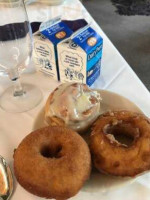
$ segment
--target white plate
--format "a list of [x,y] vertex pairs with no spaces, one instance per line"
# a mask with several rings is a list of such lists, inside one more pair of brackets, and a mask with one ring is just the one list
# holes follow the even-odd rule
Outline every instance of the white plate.
[[[95,170],[93,170],[90,178],[87,182],[82,189],[83,192],[97,192],[99,193],[112,190],[127,184],[131,184],[134,180],[135,182],[135,178],[127,178],[117,177],[106,175],[100,173]],[[131,111],[139,113],[143,113],[135,104],[126,98],[115,93],[109,91],[103,90],[96,90],[100,92],[102,98],[101,107],[101,113],[103,113],[110,110],[122,110],[122,109]],[[45,127],[44,120],[44,108],[39,114],[36,119],[33,128],[33,130],[35,130],[39,128]]]

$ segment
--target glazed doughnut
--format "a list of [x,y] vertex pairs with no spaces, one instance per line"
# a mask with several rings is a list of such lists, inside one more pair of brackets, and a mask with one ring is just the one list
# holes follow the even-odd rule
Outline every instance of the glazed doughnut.
[[45,110],[45,120],[48,125],[65,126],[66,126],[80,133],[86,131],[92,124],[97,118],[100,114],[100,94],[96,91],[91,90],[87,85],[78,83],[66,83],[61,85],[52,92],[49,97],[46,103]]
[[91,169],[91,158],[89,149],[86,143],[82,138],[82,137],[75,132],[64,127],[47,127],[33,132],[26,137],[25,138],[18,147],[14,154],[14,169],[15,175],[17,179],[21,186],[31,193],[38,196],[48,198],[63,199],[67,199],[75,195],[80,190],[84,183],[89,177]]
[[[90,137],[90,148],[92,153],[94,165],[99,171],[113,175],[122,176],[134,176],[150,169],[150,122],[144,115],[131,112],[127,111],[116,111],[112,112],[101,115],[94,125],[93,130]],[[124,144],[117,141],[116,138],[119,135],[125,135],[133,139],[130,145]]]

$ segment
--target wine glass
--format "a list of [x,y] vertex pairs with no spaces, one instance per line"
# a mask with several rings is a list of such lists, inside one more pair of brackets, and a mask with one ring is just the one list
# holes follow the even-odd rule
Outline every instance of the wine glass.
[[32,53],[32,34],[30,24],[28,20],[27,14],[24,3],[24,0],[0,0],[0,63],[1,69],[7,73],[13,84],[13,86],[9,88],[4,91],[0,98],[0,107],[9,112],[13,112],[15,113],[27,111],[33,108],[41,102],[42,96],[41,90],[33,85],[27,84],[20,84],[20,75],[23,70],[29,65],[31,59]]

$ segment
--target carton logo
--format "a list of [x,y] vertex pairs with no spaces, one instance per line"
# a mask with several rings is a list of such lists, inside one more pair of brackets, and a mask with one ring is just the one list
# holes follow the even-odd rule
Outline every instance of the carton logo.
[[45,36],[41,34],[40,37],[41,42],[42,41],[46,40],[46,37]]
[[97,46],[95,50],[94,49],[92,53],[88,54],[88,61],[94,58],[102,49],[102,45],[98,46]]
[[94,37],[90,37],[87,41],[87,44],[92,47],[96,45],[97,41],[98,40]]
[[58,39],[62,39],[66,37],[66,32],[65,31],[61,31],[57,33],[56,32],[55,37]]
[[75,49],[79,46],[78,45],[72,41],[71,41],[69,45],[70,48]]

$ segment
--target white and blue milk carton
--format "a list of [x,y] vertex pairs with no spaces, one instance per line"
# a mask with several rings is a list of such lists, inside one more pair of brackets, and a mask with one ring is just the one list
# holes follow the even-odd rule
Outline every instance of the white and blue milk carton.
[[74,34],[69,38],[65,40],[58,44],[57,49],[57,50],[59,57],[59,69],[60,81],[63,82],[78,82],[87,84],[87,85],[91,86],[100,75],[101,65],[102,52],[103,46],[103,40],[101,36],[92,28],[88,26],[87,26]]
[[58,43],[65,39],[69,37],[73,34],[73,32],[60,18],[56,18],[47,22],[42,23],[40,27],[39,31],[34,34],[34,47],[33,56],[35,65],[38,70],[48,74],[52,78],[56,80],[59,80],[58,65],[57,46]]

